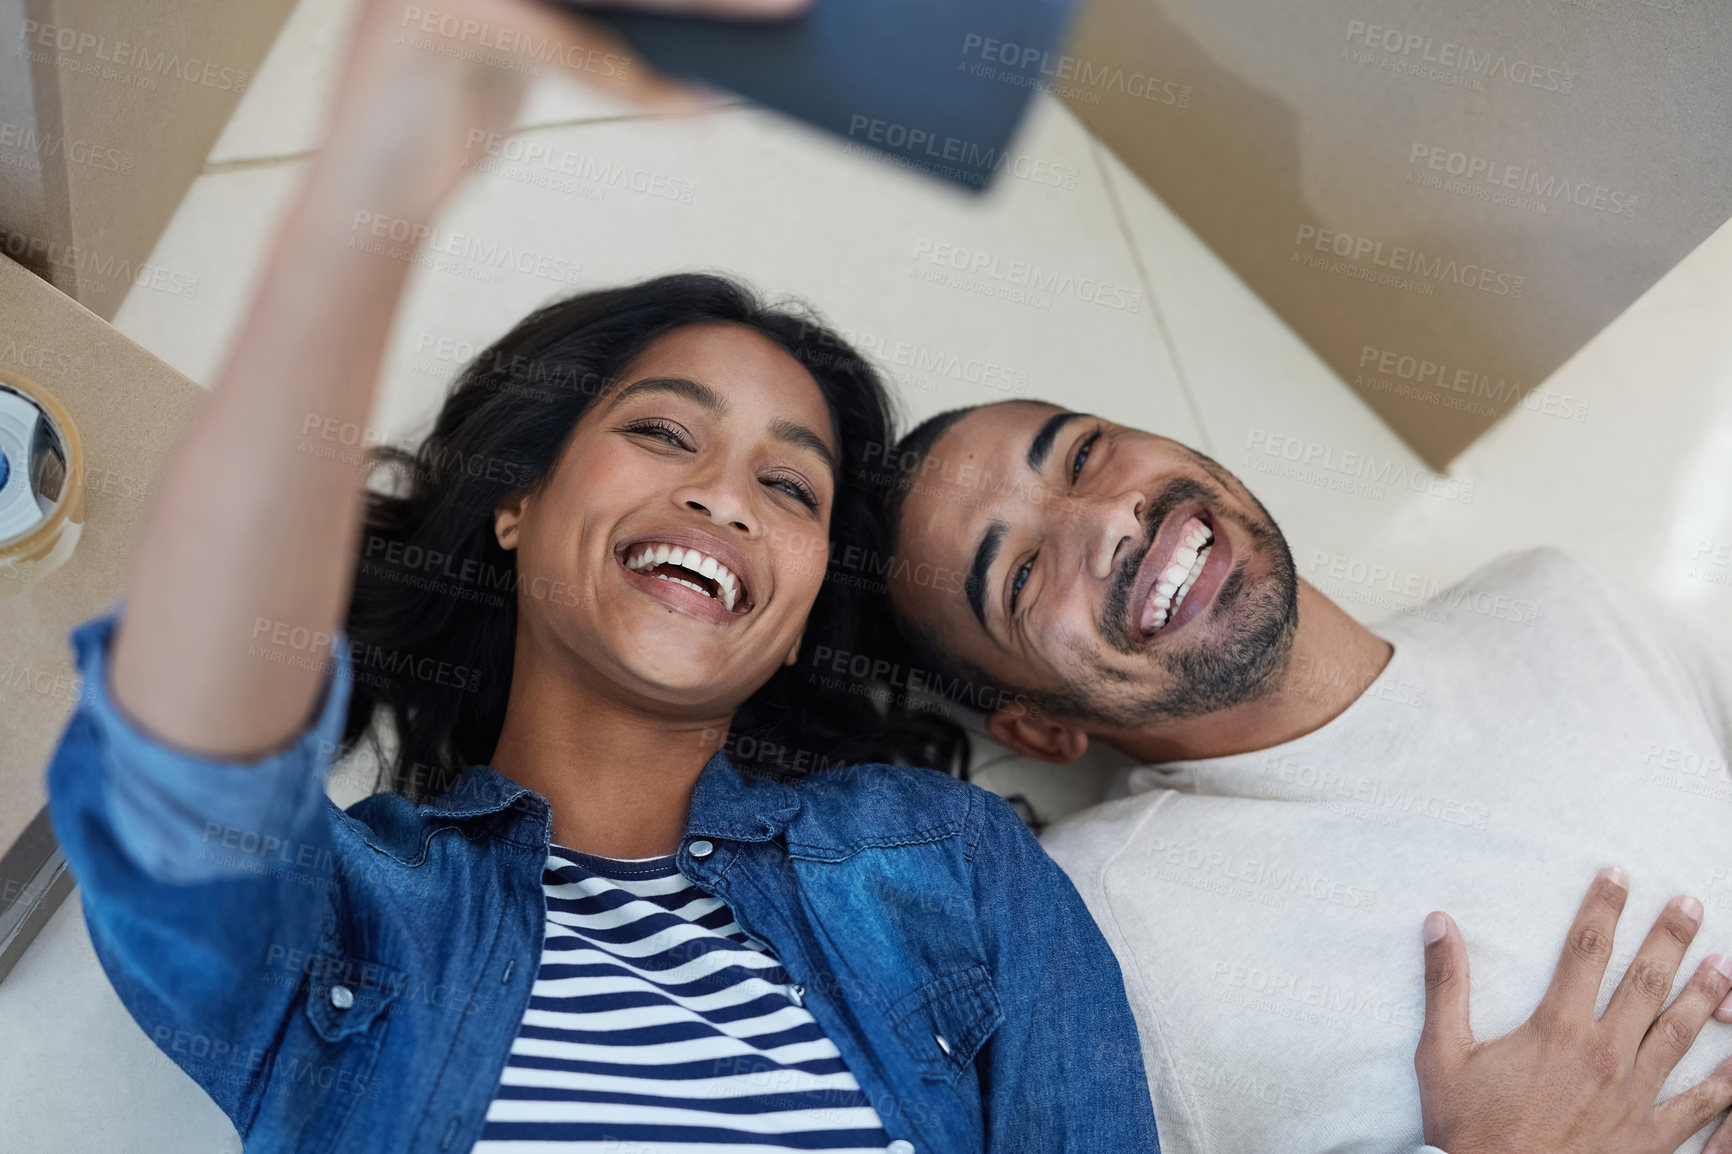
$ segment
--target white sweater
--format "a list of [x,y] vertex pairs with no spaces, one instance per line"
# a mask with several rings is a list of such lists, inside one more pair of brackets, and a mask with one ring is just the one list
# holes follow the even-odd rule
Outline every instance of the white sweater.
[[[1487,1041],[1528,1017],[1547,985],[1569,924],[1594,872],[1611,863],[1628,870],[1632,889],[1599,1005],[1601,1009],[1663,903],[1682,892],[1704,900],[1705,924],[1679,973],[1679,989],[1707,953],[1732,951],[1732,648],[1681,626],[1658,605],[1551,549],[1509,556],[1377,630],[1396,650],[1382,675],[1339,718],[1300,739],[1255,753],[1134,769],[1123,784],[1132,793],[1055,824],[1044,844],[1073,878],[1119,957],[1141,1031],[1163,1149],[1171,1154],[1417,1150],[1423,1144],[1413,1059],[1425,1007],[1420,923],[1432,908],[1451,912],[1468,940],[1475,1036]],[[1732,1051],[1732,1028],[1711,1021],[1665,1087],[1667,1095],[1704,1077]],[[1680,1149],[1699,1151],[1708,1129]]]

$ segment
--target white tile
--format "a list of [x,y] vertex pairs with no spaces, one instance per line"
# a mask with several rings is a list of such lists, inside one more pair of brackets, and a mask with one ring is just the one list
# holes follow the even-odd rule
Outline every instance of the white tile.
[[[76,889],[58,908],[0,987],[0,1035],[11,1043],[0,1048],[0,1149],[35,1154],[81,1154],[101,1150],[142,1154],[240,1154],[243,1142],[221,1109],[130,1017],[95,955],[82,914],[80,895]],[[190,1033],[180,1041],[187,1050],[202,1043]]]
[[134,285],[113,319],[118,330],[200,384],[209,385],[248,300],[280,218],[298,184],[306,161],[211,172],[197,178],[151,254],[151,265],[177,276],[163,283],[180,286],[196,280],[196,291],[178,293]]
[[[443,273],[416,273],[387,364],[386,402],[377,424],[393,436],[430,418],[455,362],[425,355],[445,339],[464,351],[498,336],[533,307],[575,288],[618,283],[680,268],[734,271],[771,293],[803,296],[884,364],[899,382],[910,415],[1015,395],[1056,397],[1082,407],[1115,407],[1137,421],[1184,410],[1165,350],[1148,310],[1079,126],[1056,105],[1040,105],[1018,152],[1076,176],[1071,189],[1010,176],[980,200],[871,160],[848,156],[837,143],[767,113],[739,110],[693,120],[598,124],[525,132],[520,140],[541,150],[535,163],[503,161],[498,171],[472,183],[441,224],[449,233],[583,265],[578,287],[498,269],[488,281]],[[1028,304],[916,279],[916,271],[949,272],[927,258],[949,246],[961,263],[995,260],[1000,280],[983,271],[970,287],[1005,291],[1026,262],[1056,274],[1054,289]],[[1105,282],[1133,310],[1083,302]],[[657,188],[689,193],[689,202],[630,190],[653,178]],[[556,171],[561,167],[604,176],[586,183]],[[1003,388],[975,382],[990,369]]]
[[228,163],[264,157],[277,157],[307,152],[315,148],[324,129],[327,107],[343,58],[358,0],[299,0],[210,153],[206,163]]

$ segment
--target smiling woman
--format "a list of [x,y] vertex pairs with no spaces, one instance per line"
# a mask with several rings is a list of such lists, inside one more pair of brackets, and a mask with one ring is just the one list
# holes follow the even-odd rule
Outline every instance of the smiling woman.
[[[318,154],[226,364],[163,490],[121,608],[81,625],[72,637],[86,690],[48,771],[52,813],[103,968],[134,1020],[226,1111],[251,1154],[675,1151],[1091,1152],[1158,1149],[1137,1034],[1115,960],[1076,891],[1002,799],[930,767],[951,759],[918,716],[829,671],[880,638],[857,573],[832,574],[830,557],[888,559],[866,461],[892,440],[884,386],[867,363],[805,310],[769,306],[726,277],[676,274],[546,305],[467,365],[418,449],[349,456],[306,452],[305,429],[362,427],[408,262],[378,260],[344,242],[357,208],[424,222],[455,186],[465,135],[508,128],[517,80],[463,54],[428,54],[397,39],[402,0],[367,0],[330,145]],[[342,810],[325,793],[326,772],[364,734],[378,737],[386,787]],[[454,17],[580,39],[589,33],[524,0],[444,0]],[[708,9],[779,11],[780,0],[697,0]]]
[[[829,557],[883,553],[863,454],[890,436],[885,397],[871,367],[804,308],[768,308],[743,285],[720,276],[685,274],[573,297],[537,311],[477,357],[462,371],[430,434],[415,452],[379,451],[397,490],[372,495],[347,627],[358,674],[344,739],[358,741],[382,710],[397,740],[392,786],[415,801],[438,797],[472,764],[494,760],[517,676],[536,677],[544,640],[557,638],[562,652],[614,652],[634,692],[717,709],[737,765],[778,777],[819,765],[881,760],[946,767],[957,759],[950,729],[810,674],[812,653],[848,648],[867,600],[849,582],[827,581]],[[473,684],[444,684],[415,675],[425,657],[478,672]],[[645,595],[676,611],[646,618]]]

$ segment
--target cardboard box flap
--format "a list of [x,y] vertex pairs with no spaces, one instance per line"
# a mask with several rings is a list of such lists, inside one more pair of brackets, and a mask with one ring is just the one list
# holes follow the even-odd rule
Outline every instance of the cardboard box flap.
[[1304,338],[1430,465],[1441,468],[1515,405],[1552,402],[1532,390],[1732,214],[1732,24],[1703,0],[1554,0],[1521,5],[1469,0],[1442,8],[1412,0],[1328,0],[1292,7],[1253,0],[1084,0],[1066,56],[1033,64],[1084,123]]
[[10,845],[46,800],[42,772],[80,692],[69,656],[68,633],[75,624],[107,609],[120,594],[127,559],[143,528],[165,469],[205,390],[111,328],[97,316],[13,261],[0,259],[0,312],[7,320],[0,338],[0,377],[20,374],[46,389],[69,411],[84,447],[85,524],[78,543],[66,563],[20,593],[0,602],[0,797],[0,846]]

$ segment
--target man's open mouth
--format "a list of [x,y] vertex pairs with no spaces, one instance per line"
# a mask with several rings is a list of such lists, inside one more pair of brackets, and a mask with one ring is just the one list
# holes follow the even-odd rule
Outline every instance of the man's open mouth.
[[1141,610],[1140,624],[1143,634],[1150,635],[1159,631],[1175,618],[1203,570],[1213,545],[1214,532],[1208,521],[1193,514],[1180,528],[1176,546],[1171,556],[1148,592]]
[[621,562],[632,571],[689,588],[718,602],[729,612],[746,612],[752,604],[747,587],[738,575],[715,557],[696,548],[663,542],[647,541],[628,545]]

